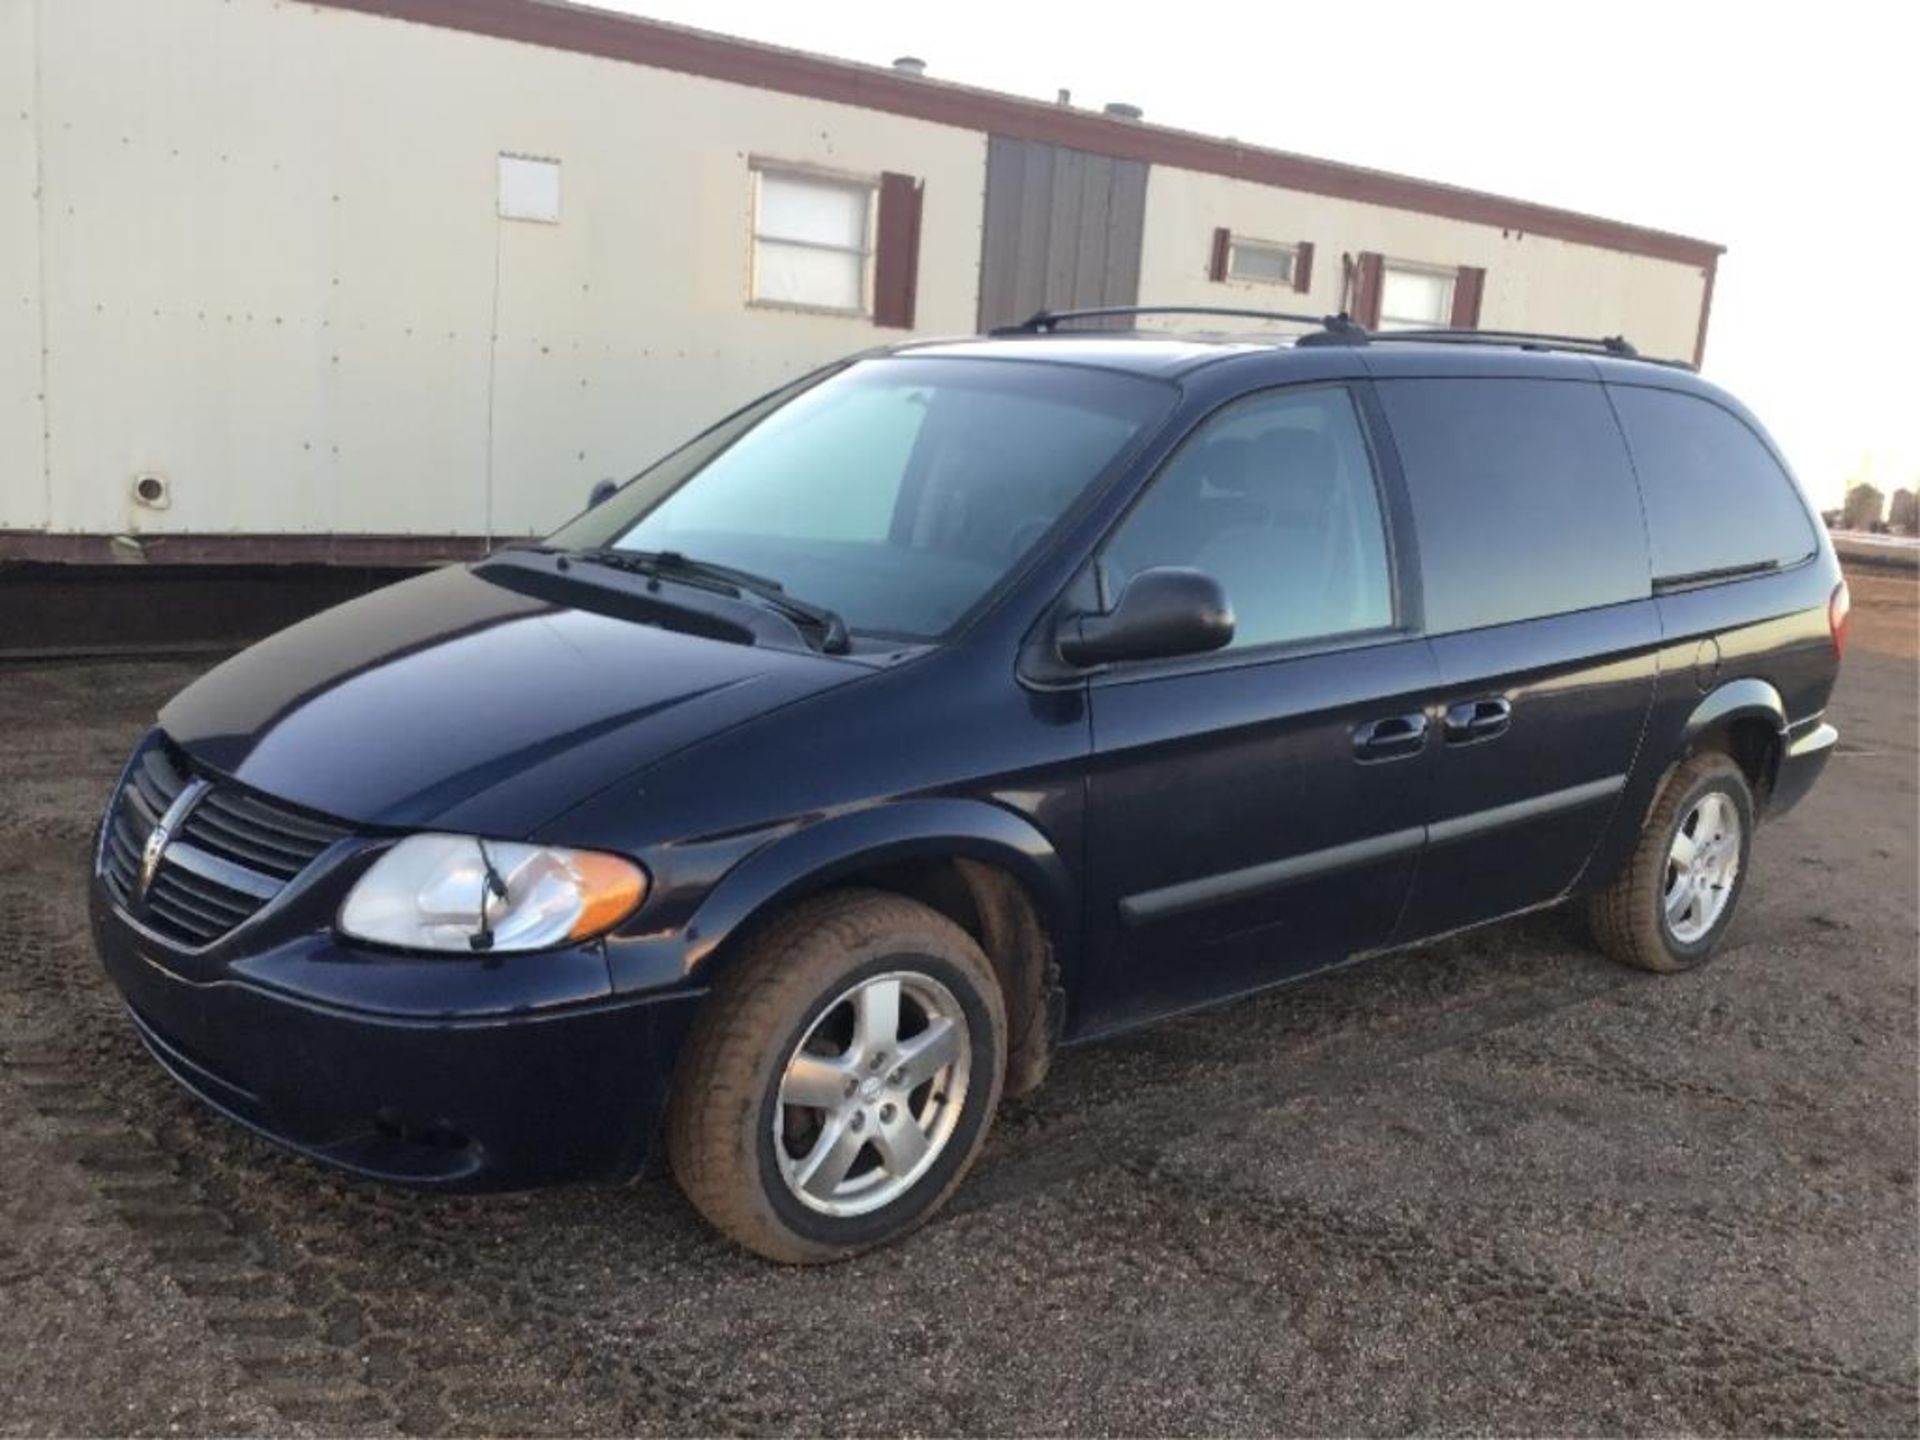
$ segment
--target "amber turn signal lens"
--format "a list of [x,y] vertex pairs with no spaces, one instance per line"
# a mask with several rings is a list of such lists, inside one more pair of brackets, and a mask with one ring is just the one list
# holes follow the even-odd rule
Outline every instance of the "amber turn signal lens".
[[569,930],[569,939],[584,940],[603,934],[636,910],[643,899],[647,888],[644,873],[636,866],[617,857],[605,854],[575,852],[568,863],[580,882],[581,910]]

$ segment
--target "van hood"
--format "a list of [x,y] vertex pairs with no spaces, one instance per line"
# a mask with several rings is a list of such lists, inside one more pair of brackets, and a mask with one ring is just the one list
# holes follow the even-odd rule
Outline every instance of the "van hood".
[[163,729],[202,765],[275,797],[362,825],[458,829],[505,837],[526,835],[543,822],[683,746],[783,705],[872,673],[858,662],[706,637],[535,598],[489,581],[470,567],[456,566],[390,586],[312,617],[224,662],[181,692],[160,712]]

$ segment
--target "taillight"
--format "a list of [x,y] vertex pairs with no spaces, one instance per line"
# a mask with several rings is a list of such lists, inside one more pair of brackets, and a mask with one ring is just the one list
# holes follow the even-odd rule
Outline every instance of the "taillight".
[[1830,631],[1837,658],[1843,656],[1847,645],[1850,611],[1850,590],[1844,578],[1835,587],[1831,595],[1828,608]]

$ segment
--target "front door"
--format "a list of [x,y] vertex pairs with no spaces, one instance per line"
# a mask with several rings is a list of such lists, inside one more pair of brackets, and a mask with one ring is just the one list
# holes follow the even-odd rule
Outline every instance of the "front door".
[[1393,932],[1424,843],[1432,747],[1427,709],[1435,688],[1434,659],[1426,642],[1403,627],[1385,507],[1353,392],[1341,384],[1267,391],[1227,404],[1182,445],[1109,540],[1096,563],[1108,605],[1132,575],[1151,566],[1194,566],[1221,580],[1236,614],[1235,639],[1225,651],[1184,661],[1117,668],[1090,683],[1094,756],[1088,795],[1089,938],[1097,958],[1075,996],[1074,1030],[1093,1034],[1276,982],[1381,943]]

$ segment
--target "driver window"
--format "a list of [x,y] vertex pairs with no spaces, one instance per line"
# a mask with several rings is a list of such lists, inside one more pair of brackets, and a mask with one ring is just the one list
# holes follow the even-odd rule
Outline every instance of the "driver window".
[[1351,396],[1343,387],[1268,392],[1235,401],[1206,420],[1172,457],[1108,542],[1100,560],[1100,579],[1109,606],[1134,574],[1155,566],[1186,566],[1208,573],[1222,583],[1236,618],[1233,650],[1389,628],[1393,623],[1392,586],[1379,496],[1368,451]]

